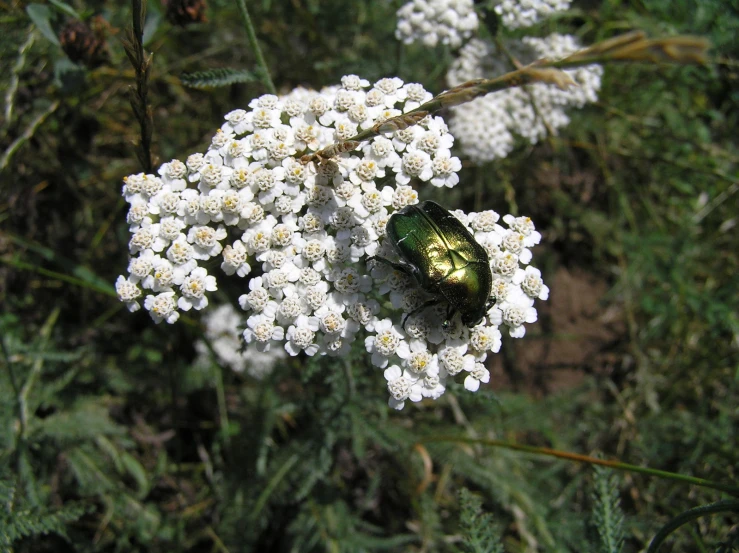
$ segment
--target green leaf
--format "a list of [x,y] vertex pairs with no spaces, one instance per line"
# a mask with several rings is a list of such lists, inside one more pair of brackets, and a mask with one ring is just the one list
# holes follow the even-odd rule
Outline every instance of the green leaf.
[[70,95],[78,93],[83,89],[86,75],[85,69],[65,57],[55,61],[54,66],[54,71],[55,83],[64,95]]
[[138,487],[137,497],[141,498],[145,497],[149,490],[149,480],[145,469],[138,460],[127,452],[121,452],[121,459],[127,471],[134,479]]
[[81,20],[82,18],[80,14],[69,5],[64,2],[60,0],[49,0],[50,4],[51,4],[63,13],[73,18]]
[[249,71],[230,68],[219,68],[201,72],[186,73],[181,76],[182,83],[186,86],[199,89],[206,89],[227,86],[235,83],[250,82],[258,80],[254,73]]
[[144,26],[142,39],[142,43],[146,45],[151,41],[160,27],[162,20],[162,14],[157,5],[152,3],[148,8],[146,20]]
[[58,38],[51,25],[51,12],[47,5],[36,4],[29,4],[26,8],[26,12],[32,21],[37,27],[44,37],[58,46],[60,45]]

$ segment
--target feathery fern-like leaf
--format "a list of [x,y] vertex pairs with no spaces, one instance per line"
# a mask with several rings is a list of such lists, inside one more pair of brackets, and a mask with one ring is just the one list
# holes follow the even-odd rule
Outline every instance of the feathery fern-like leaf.
[[9,549],[15,541],[25,538],[53,533],[66,537],[66,525],[79,519],[91,510],[91,506],[78,503],[69,503],[62,508],[54,511],[29,509],[21,502],[20,508],[10,510],[6,504],[0,510],[0,548],[4,550]]
[[616,477],[611,470],[601,467],[595,466],[593,502],[593,521],[600,537],[599,551],[603,553],[620,553],[623,543],[623,526],[624,516],[620,506],[618,483]]
[[482,509],[482,500],[467,489],[462,487],[459,496],[461,510],[460,517],[460,522],[464,547],[462,551],[474,553],[505,553],[499,536],[500,530],[489,513],[484,513]]

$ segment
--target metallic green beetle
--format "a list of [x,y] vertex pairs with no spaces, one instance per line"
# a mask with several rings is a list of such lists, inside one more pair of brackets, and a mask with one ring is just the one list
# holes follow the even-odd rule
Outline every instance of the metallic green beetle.
[[448,301],[449,309],[443,325],[448,327],[454,310],[459,311],[465,326],[473,326],[479,323],[494,303],[491,293],[493,279],[487,252],[457,218],[435,202],[425,201],[417,205],[406,206],[391,216],[386,226],[387,238],[401,259],[400,264],[377,258],[412,276],[423,289],[437,297],[417,308],[408,316],[443,300]]

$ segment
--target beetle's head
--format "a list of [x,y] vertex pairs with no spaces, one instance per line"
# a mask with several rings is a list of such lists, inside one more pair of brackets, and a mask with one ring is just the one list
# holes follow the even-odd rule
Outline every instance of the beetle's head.
[[[485,304],[479,308],[462,312],[462,321],[464,325],[471,328],[480,324],[490,309],[494,306],[496,302],[495,298],[491,296]],[[451,323],[447,319],[442,325]]]
[[483,312],[479,312],[469,313],[463,314],[462,321],[466,327],[473,327],[478,325],[483,319],[487,310]]
[[[464,326],[471,327],[475,326],[481,322],[485,314],[486,313],[476,313],[472,314],[468,313],[464,313],[460,311],[461,321]],[[450,311],[441,324],[442,330],[447,331],[453,327],[455,311]]]

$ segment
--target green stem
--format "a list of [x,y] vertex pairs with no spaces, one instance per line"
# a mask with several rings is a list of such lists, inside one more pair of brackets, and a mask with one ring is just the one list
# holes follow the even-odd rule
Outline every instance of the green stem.
[[[26,440],[29,422],[29,397],[34,384],[40,375],[44,364],[44,356],[38,354],[26,379],[16,396],[18,416],[18,423],[16,435],[15,450],[17,461],[17,476],[19,484],[24,484],[29,499],[33,505],[38,505],[38,494],[34,480],[33,473],[28,458],[28,448]],[[60,308],[56,307],[45,322],[39,333],[38,350],[39,354],[45,351],[49,342],[52,330],[55,325],[60,313]]]
[[215,385],[219,415],[219,425],[222,439],[226,448],[230,447],[229,422],[226,402],[225,389],[223,375],[223,368],[220,363],[217,355],[209,338],[202,332],[201,338],[209,351],[213,360],[212,364],[216,369]]
[[739,501],[733,500],[726,500],[694,508],[684,512],[671,520],[665,525],[660,530],[655,536],[649,546],[647,553],[657,553],[659,548],[667,537],[681,526],[685,524],[701,517],[722,512],[739,512]]
[[20,75],[25,64],[26,56],[32,45],[33,45],[36,35],[32,26],[28,32],[26,41],[20,47],[18,53],[18,57],[16,62],[12,69],[10,83],[6,92],[5,99],[5,121],[4,128],[6,129],[10,127],[13,117],[14,103],[20,80]]
[[28,270],[51,278],[60,281],[84,288],[90,289],[117,299],[118,295],[113,287],[105,287],[70,275],[40,267],[30,263],[27,263],[18,259],[10,259],[0,258],[0,263],[17,268],[17,269]]
[[10,382],[14,393],[17,397],[19,394],[19,390],[14,370],[13,369],[13,359],[10,354],[10,352],[3,336],[0,339],[0,349],[2,349],[3,355],[8,373]]
[[[28,397],[32,388],[42,369],[44,360],[43,356],[39,355],[34,362],[30,372],[18,395],[19,425],[19,439],[24,440],[28,424]],[[43,352],[46,348],[53,328],[57,320],[61,310],[57,307],[52,312],[49,316],[41,329],[40,334],[39,352]]]
[[219,413],[220,431],[226,448],[230,447],[229,421],[226,401],[224,381],[223,378],[223,367],[217,363],[216,386],[217,400]]
[[56,111],[60,104],[60,100],[55,100],[29,124],[23,133],[8,146],[0,159],[0,172],[8,167],[13,156],[23,145],[33,137],[35,133],[48,117]]
[[255,505],[248,518],[251,520],[255,520],[266,504],[270,496],[279,484],[296,463],[300,460],[300,456],[298,454],[294,454],[286,460],[284,464],[280,467],[264,488],[262,492],[257,499]]
[[237,0],[237,4],[242,18],[249,42],[251,48],[255,55],[257,64],[259,67],[263,83],[270,93],[276,95],[276,89],[271,79],[269,69],[265,61],[257,39],[256,33],[249,14],[244,0]]
[[705,479],[642,466],[634,465],[614,460],[604,460],[580,454],[562,451],[550,448],[533,446],[528,445],[489,439],[472,439],[449,436],[427,437],[420,443],[441,442],[448,442],[470,444],[474,443],[535,454],[549,456],[594,465],[599,465],[618,470],[645,474],[665,479],[675,480],[685,483],[715,489],[739,497],[739,487],[729,484],[720,483]]

